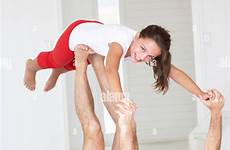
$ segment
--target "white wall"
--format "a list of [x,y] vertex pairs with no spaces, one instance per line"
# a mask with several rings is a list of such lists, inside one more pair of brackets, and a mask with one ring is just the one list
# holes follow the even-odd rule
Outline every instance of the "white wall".
[[[3,50],[2,45],[2,22],[3,20],[2,11],[0,11],[0,149],[3,149],[3,125],[2,127],[3,123],[3,104],[2,89],[2,56],[1,58],[2,54],[2,48]],[[0,1],[0,10],[2,10],[2,1]]]
[[37,88],[36,92],[29,92],[23,85],[24,66],[27,58],[33,58],[41,51],[51,49],[55,42],[60,31],[60,15],[59,13],[60,5],[58,0],[29,0],[23,0],[19,1],[11,0],[1,0],[1,10],[2,16],[1,29],[1,62],[2,76],[1,85],[4,89],[1,89],[1,116],[3,116],[3,138],[4,150],[49,150],[53,149],[58,150],[67,150],[67,145],[65,127],[65,112],[64,108],[63,91],[61,85],[63,81],[60,79],[55,89],[48,93],[42,91],[45,82],[48,78],[49,72],[48,70],[38,72],[37,77]]
[[[206,89],[211,88],[216,88],[221,91],[225,98],[225,105],[223,115],[223,131],[222,150],[226,150],[230,148],[229,141],[230,136],[229,132],[230,128],[230,105],[229,101],[230,95],[229,96],[230,84],[230,70],[229,72],[230,64],[230,52],[229,50],[230,46],[229,42],[230,38],[229,34],[230,32],[230,4],[228,0],[213,1],[203,0],[192,0],[194,32],[195,57],[195,61],[196,75],[197,81],[202,87]],[[210,118],[210,114],[208,110],[201,103],[197,103],[197,114],[198,122],[197,126],[192,133],[190,142],[192,143],[191,148],[197,150],[203,149],[203,141],[207,133]]]
[[97,0],[72,0],[64,1],[66,0],[61,0],[62,15],[63,21],[63,28],[71,23],[75,20],[80,19],[97,19],[98,17]]
[[[176,85],[172,80],[170,84],[170,89],[164,97],[163,95],[154,93],[151,87],[153,80],[152,70],[144,64],[132,65],[134,64],[127,64],[124,70],[126,70],[127,74],[125,80],[129,90],[131,98],[136,102],[139,107],[139,109],[136,116],[138,128],[138,137],[140,143],[163,141],[168,141],[187,139],[187,137],[195,125],[196,121],[196,114],[195,103],[192,99],[192,96],[178,85]],[[172,58],[172,62],[187,73],[193,78],[194,77],[193,42],[192,29],[191,6],[189,0],[167,0],[163,1],[153,0],[120,0],[120,7],[121,23],[137,30],[139,30],[149,24],[157,24],[167,28],[171,32],[172,38],[172,45],[171,50]]]

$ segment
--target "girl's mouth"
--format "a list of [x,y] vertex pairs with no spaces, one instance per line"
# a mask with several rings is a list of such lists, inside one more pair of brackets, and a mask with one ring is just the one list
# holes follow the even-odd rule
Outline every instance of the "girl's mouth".
[[136,61],[139,61],[137,58],[136,52],[135,54],[134,52],[134,57]]

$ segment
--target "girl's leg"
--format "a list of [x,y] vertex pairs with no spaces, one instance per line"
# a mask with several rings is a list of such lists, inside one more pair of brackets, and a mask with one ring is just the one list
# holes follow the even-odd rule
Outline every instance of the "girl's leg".
[[104,150],[104,142],[103,135],[102,133],[100,124],[98,119],[94,111],[94,103],[93,98],[90,87],[88,81],[86,72],[88,63],[87,62],[87,56],[85,57],[77,56],[82,54],[77,53],[79,54],[75,57],[77,62],[76,61],[76,66],[77,66],[75,78],[75,104],[76,112],[81,123],[81,124],[83,131],[84,137],[83,150]]
[[44,69],[47,68],[61,68],[67,65],[73,61],[74,59],[74,53],[69,47],[69,38],[72,31],[77,25],[88,22],[101,23],[97,21],[85,20],[79,20],[68,26],[68,27],[62,34],[58,40],[56,44],[54,49],[51,51],[41,52],[38,56],[37,58],[39,66]]
[[[60,75],[69,71],[75,70],[76,69],[74,65],[74,61],[72,61],[70,62],[62,68],[58,69],[53,69],[51,74],[45,85],[44,90],[45,91],[47,92],[48,91],[52,89],[56,84],[57,80]],[[89,65],[89,61],[87,59],[87,61]]]
[[[38,70],[51,68],[54,69],[60,69],[64,68],[64,66],[71,62],[74,58],[74,56],[73,52],[69,50],[68,43],[68,39],[70,32],[71,31],[67,30],[71,28],[67,28],[67,29],[61,36],[57,42],[55,48],[51,51],[47,51],[39,53],[39,54],[34,60],[30,59],[26,62],[26,66],[24,78],[24,83],[27,88],[31,90],[35,90],[36,81],[35,79],[36,73]],[[53,71],[44,89],[46,91],[52,89],[55,84],[57,79],[60,74],[58,74],[64,71],[60,70],[55,70],[57,71]],[[51,79],[52,77],[56,77],[52,80]]]
[[[39,55],[33,60],[30,59],[26,64],[26,69],[24,77],[24,83],[27,88],[31,90],[35,90],[35,76],[37,71],[41,69],[53,68],[54,69],[59,69],[64,67],[73,61],[74,57],[74,52],[69,49],[69,37],[73,29],[78,25],[82,23],[88,22],[92,22],[101,23],[97,21],[87,20],[77,20],[67,27],[67,28],[62,34],[58,40],[56,44],[54,49],[51,51],[46,51],[39,53]],[[55,80],[48,80],[47,86],[44,87],[45,91],[52,89],[56,82],[58,76],[55,73]],[[32,68],[37,68],[35,69],[30,69]],[[50,75],[53,77],[53,74]]]
[[58,79],[60,75],[69,71],[71,71],[64,68],[60,68],[58,69],[52,69],[52,72],[49,77],[45,84],[44,88],[44,92],[45,90],[46,92],[54,88]]
[[25,67],[24,80],[24,84],[26,87],[27,88],[32,91],[35,90],[35,86],[36,82],[35,78],[36,74],[37,71],[41,70],[40,66],[37,63],[36,59],[32,60],[33,59],[28,59],[26,62]]
[[[46,51],[39,53],[39,55],[34,59],[28,59],[26,63],[24,79],[24,83],[27,88],[31,90],[35,90],[36,81],[35,79],[36,73],[38,70],[50,68],[57,69],[63,68],[66,64],[70,63],[71,59],[72,61],[74,57],[74,53],[70,50],[68,45],[69,37],[69,36],[71,32],[78,24],[82,23],[82,20],[78,20],[70,25],[62,34],[58,40],[56,44],[54,49],[51,51]],[[47,80],[49,81],[47,86],[44,89],[48,90],[52,88],[53,85],[55,85],[56,81],[54,80]],[[54,74],[53,73],[52,78]],[[50,81],[51,81],[53,82],[51,83]]]
[[[72,52],[72,56],[68,56],[69,60],[68,64],[64,65],[64,66],[53,63],[52,60],[50,63],[50,59],[45,59],[44,58],[44,54],[42,57],[37,57],[34,59],[28,59],[25,66],[24,84],[28,89],[32,91],[35,90],[36,82],[36,74],[38,70],[49,68],[53,68],[50,76],[45,85],[44,90],[44,91],[48,91],[52,89],[55,85],[58,78],[61,74],[74,69],[76,68],[72,67],[71,69],[67,69],[65,66],[70,64],[71,63],[71,59],[75,58]],[[43,62],[39,64],[39,60],[37,59],[43,59]],[[45,54],[52,54],[52,52],[51,52]],[[44,61],[45,60],[47,61]]]

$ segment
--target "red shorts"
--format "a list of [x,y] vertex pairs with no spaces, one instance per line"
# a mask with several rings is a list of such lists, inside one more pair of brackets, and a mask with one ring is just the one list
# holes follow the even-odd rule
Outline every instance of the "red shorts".
[[[69,45],[69,38],[72,31],[76,26],[82,23],[91,22],[98,23],[102,24],[102,23],[98,21],[88,20],[77,20],[68,26],[67,28],[62,34],[59,38],[53,50],[40,52],[37,58],[38,65],[43,69],[50,68],[63,68],[63,67],[68,70],[74,70],[76,69],[74,65],[74,51],[70,50]],[[84,44],[83,42],[82,44]]]

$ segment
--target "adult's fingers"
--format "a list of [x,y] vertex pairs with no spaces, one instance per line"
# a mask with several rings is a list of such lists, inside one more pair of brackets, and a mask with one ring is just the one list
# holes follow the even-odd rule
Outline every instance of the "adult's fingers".
[[224,96],[222,94],[219,99],[219,102],[224,103]]
[[126,98],[124,99],[125,101],[124,102],[128,103],[126,104],[130,106],[129,107],[133,110],[131,111],[136,111],[137,107],[137,106],[132,100]]
[[215,89],[211,90],[214,92],[215,96],[215,98],[213,98],[219,100],[221,95],[220,92]]
[[125,106],[123,102],[123,104],[121,103],[117,103],[116,106],[116,110],[119,114],[124,115],[128,113],[131,114],[132,112],[132,110]]
[[128,100],[125,98],[119,101],[119,103],[125,107],[128,111],[133,111],[133,106],[132,101]]
[[117,107],[121,108],[121,107],[125,109],[127,111],[129,111],[131,108],[127,102],[123,101],[120,101],[114,105],[117,105]]
[[210,99],[214,97],[214,92],[213,94],[212,90],[208,90],[207,92]]

